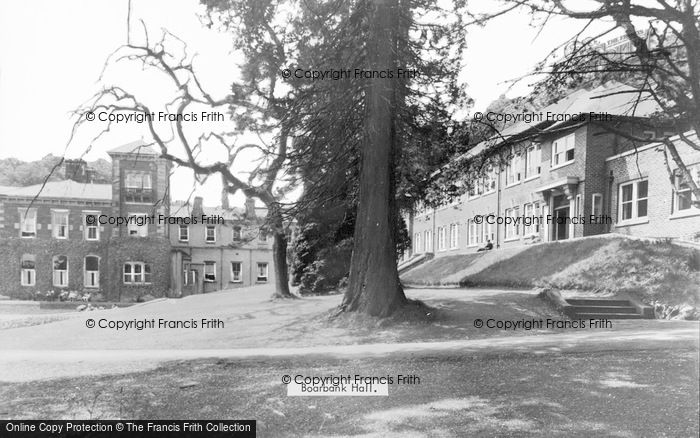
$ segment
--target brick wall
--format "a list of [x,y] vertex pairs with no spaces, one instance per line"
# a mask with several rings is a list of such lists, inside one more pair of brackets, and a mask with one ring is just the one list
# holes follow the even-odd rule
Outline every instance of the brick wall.
[[[616,224],[611,228],[613,232],[630,235],[650,237],[669,237],[694,240],[700,231],[700,210],[695,214],[681,216],[674,212],[673,193],[674,188],[664,161],[663,146],[656,144],[642,149],[640,152],[611,158],[606,163],[606,169],[612,173],[611,207]],[[648,182],[648,213],[646,217],[631,225],[626,225],[620,222],[619,189],[621,184],[646,178]],[[678,150],[687,166],[700,165],[700,152],[694,150],[680,142],[676,142]],[[669,165],[672,170],[677,168],[669,156]]]

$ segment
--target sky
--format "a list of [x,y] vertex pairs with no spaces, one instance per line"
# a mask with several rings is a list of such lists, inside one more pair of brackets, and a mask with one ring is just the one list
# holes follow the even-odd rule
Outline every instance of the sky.
[[[126,42],[127,0],[34,0],[30,2],[0,1],[0,158],[15,157],[28,161],[38,159],[50,153],[71,158],[81,156],[102,125],[97,121],[80,130],[66,150],[74,120],[70,114],[106,84],[120,83],[138,95],[148,96],[149,102],[162,102],[172,91],[167,84],[132,64],[123,62],[109,66],[102,82],[97,82],[106,60],[115,49]],[[506,14],[482,28],[473,27],[468,36],[468,45],[462,78],[468,84],[467,91],[475,101],[474,111],[481,110],[502,94],[512,97],[527,94],[530,81],[524,80],[512,87],[508,81],[524,75],[555,46],[567,39],[577,24],[570,21],[554,21],[539,37],[527,14]],[[142,36],[141,21],[145,24],[152,41],[166,29],[188,43],[190,53],[197,53],[194,65],[207,89],[215,97],[224,97],[238,61],[229,34],[202,25],[198,15],[203,11],[197,0],[132,0],[131,24]],[[122,124],[97,141],[86,155],[86,159],[108,158],[105,151],[142,137],[146,125]],[[181,169],[171,178],[173,199],[186,199],[192,192],[192,171]],[[218,205],[220,181],[211,181],[195,189],[195,195],[204,196],[206,205]],[[223,128],[223,123],[189,124],[190,129]],[[233,203],[242,202],[239,196]]]

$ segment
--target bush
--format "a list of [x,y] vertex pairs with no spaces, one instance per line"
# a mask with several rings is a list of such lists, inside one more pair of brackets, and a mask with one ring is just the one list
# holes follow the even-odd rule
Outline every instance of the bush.
[[347,281],[348,272],[352,252],[353,240],[348,238],[330,247],[321,249],[318,253],[315,261],[305,267],[300,277],[300,286],[299,291],[303,294],[323,294],[336,290],[339,286],[343,287],[343,280]]

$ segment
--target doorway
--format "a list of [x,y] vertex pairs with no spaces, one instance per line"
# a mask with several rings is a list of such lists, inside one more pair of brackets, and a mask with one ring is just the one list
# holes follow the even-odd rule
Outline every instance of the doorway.
[[554,230],[554,240],[565,240],[569,238],[569,224],[571,219],[570,216],[570,210],[569,206],[563,206],[555,208],[555,212],[554,219],[555,217]]

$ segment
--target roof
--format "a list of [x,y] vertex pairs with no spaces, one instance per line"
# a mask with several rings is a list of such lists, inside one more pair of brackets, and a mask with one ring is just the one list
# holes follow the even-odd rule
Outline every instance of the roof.
[[582,89],[574,91],[558,101],[532,113],[544,115],[542,119],[534,118],[531,123],[519,122],[504,128],[499,134],[479,143],[467,152],[464,157],[473,157],[481,153],[487,148],[503,144],[509,141],[517,141],[517,137],[530,133],[544,133],[558,129],[571,122],[571,120],[563,121],[546,120],[547,113],[572,115],[577,114],[600,113],[606,113],[610,116],[627,117],[647,117],[659,111],[660,107],[648,93],[639,94],[636,88],[618,82],[612,81],[590,90]]
[[[224,220],[240,220],[244,219],[244,209],[235,207],[229,209],[225,209],[221,207],[202,207],[203,214],[209,216],[220,216],[224,218]],[[192,204],[171,204],[170,209],[170,217],[190,217],[192,214]]]
[[81,183],[71,180],[65,180],[63,181],[57,181],[47,182],[42,189],[42,184],[20,187],[0,187],[0,195],[24,197],[33,197],[37,196],[38,199],[54,198],[112,201],[112,184],[101,184]]
[[142,139],[141,139],[123,145],[108,151],[108,154],[128,154],[151,155],[159,155],[159,153]]

